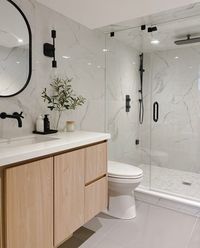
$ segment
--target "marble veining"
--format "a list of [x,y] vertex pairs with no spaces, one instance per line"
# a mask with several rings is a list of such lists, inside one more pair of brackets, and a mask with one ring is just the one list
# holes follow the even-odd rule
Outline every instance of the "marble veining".
[[[109,158],[113,160],[130,163],[139,163],[141,154],[141,151],[135,146],[135,141],[138,137],[139,133],[138,116],[138,99],[139,75],[138,71],[139,67],[139,52],[134,50],[130,47],[117,40],[118,39],[107,38],[107,47],[108,51],[106,54],[107,63],[106,78],[107,93],[106,96],[106,109],[107,131],[111,133],[112,139],[109,145]],[[126,95],[130,95],[131,99],[131,111],[128,113],[126,113],[125,108],[125,99]]]
[[[99,31],[92,31],[83,26],[40,4],[34,0],[15,0],[26,15],[31,27],[33,36],[33,72],[31,80],[25,91],[15,97],[9,98],[0,98],[1,113],[3,111],[10,113],[23,111],[25,118],[23,121],[23,128],[19,129],[14,120],[0,120],[0,136],[5,138],[29,135],[35,128],[35,122],[38,115],[46,113],[50,114],[51,123],[51,127],[54,128],[54,124],[58,114],[48,110],[46,105],[41,98],[41,93],[44,88],[49,86],[50,82],[55,75],[66,76],[73,78],[72,84],[76,92],[87,98],[87,103],[75,111],[64,112],[61,120],[59,129],[64,130],[66,120],[72,120],[76,121],[76,128],[94,131],[104,131],[105,123],[105,53],[102,51],[105,46],[105,36]],[[56,43],[58,67],[56,70],[51,68],[51,60],[43,55],[43,42],[51,42],[50,32],[54,27],[57,31],[57,38]],[[68,56],[70,59],[64,59],[63,56]]]
[[[145,168],[146,180],[142,183],[149,188],[150,184],[156,184],[155,177],[151,178],[151,165],[165,170],[169,172],[170,170],[180,172],[177,176],[177,189],[180,186],[180,195],[184,197],[191,197],[199,200],[200,196],[198,193],[199,188],[198,183],[200,170],[199,161],[199,142],[200,134],[199,129],[200,117],[199,113],[200,107],[200,100],[199,95],[200,89],[199,78],[200,44],[182,47],[172,46],[169,50],[169,47],[164,45],[165,49],[159,48],[148,50],[143,42],[143,50],[139,45],[135,47],[129,43],[125,42],[134,37],[134,31],[128,30],[127,33],[121,32],[117,33],[114,38],[107,37],[107,47],[109,51],[106,56],[107,60],[107,69],[106,73],[107,83],[107,130],[112,134],[112,138],[109,148],[109,153],[110,159],[128,163],[135,165],[146,164],[150,165]],[[145,70],[143,87],[144,93],[145,115],[143,124],[139,126],[138,119],[138,90],[140,81],[139,76],[139,65],[138,56],[141,50],[144,52],[144,66]],[[176,180],[165,177],[163,180],[163,185],[157,185],[155,189],[160,189],[171,194],[176,194],[178,190],[170,185]],[[187,177],[193,172],[193,183],[192,192],[189,192],[189,188],[182,189],[186,186],[180,185],[180,177],[183,178],[183,173]],[[152,104],[157,101],[159,104],[159,120],[156,124],[152,118]],[[125,104],[124,100],[125,94],[130,94],[133,101],[131,103],[132,107],[130,113],[126,114],[124,108]],[[164,30],[169,28],[168,33],[173,28],[173,24],[166,24]],[[136,138],[140,140],[140,144],[136,147],[135,143]],[[175,27],[174,31],[181,25],[181,21]],[[182,26],[187,20],[183,20]],[[141,36],[141,31],[137,34]],[[189,173],[186,175],[183,171]]]

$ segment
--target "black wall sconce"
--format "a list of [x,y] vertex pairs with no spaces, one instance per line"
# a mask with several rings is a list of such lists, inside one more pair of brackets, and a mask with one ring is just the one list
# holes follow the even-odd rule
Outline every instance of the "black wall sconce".
[[53,40],[53,44],[47,43],[46,42],[43,46],[43,51],[45,56],[53,58],[52,65],[53,68],[57,68],[57,62],[55,56],[55,44],[56,34],[56,30],[52,30],[51,32],[51,36]]
[[131,100],[130,95],[126,95],[126,105],[125,103],[126,107],[126,111],[127,113],[130,112],[131,106],[130,104]]

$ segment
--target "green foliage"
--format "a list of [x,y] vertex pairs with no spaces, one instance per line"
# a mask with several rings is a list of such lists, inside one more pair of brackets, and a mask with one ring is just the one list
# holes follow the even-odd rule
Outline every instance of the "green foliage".
[[74,110],[79,106],[83,105],[85,103],[86,99],[82,96],[77,96],[72,88],[71,81],[72,83],[72,79],[67,78],[63,79],[59,77],[55,77],[50,85],[52,89],[52,95],[49,95],[46,88],[44,89],[42,93],[42,97],[45,103],[47,100],[48,106],[48,107],[51,111],[54,110],[61,112],[65,110]]

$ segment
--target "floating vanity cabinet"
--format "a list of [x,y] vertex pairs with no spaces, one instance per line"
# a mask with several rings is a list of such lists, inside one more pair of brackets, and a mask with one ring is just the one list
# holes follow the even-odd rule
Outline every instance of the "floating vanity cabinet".
[[108,193],[107,166],[107,141],[102,141],[98,143],[91,144],[78,148],[73,148],[70,150],[60,151],[54,154],[47,154],[48,158],[39,158],[36,160],[3,168],[0,171],[0,194],[3,200],[0,206],[0,217],[3,221],[0,221],[0,248],[56,248],[63,244],[75,231],[96,215],[107,207]]
[[54,161],[54,212],[54,231],[55,229],[54,237],[54,241],[56,247],[62,243],[73,234],[74,230],[75,231],[84,224],[84,171],[85,153],[84,149],[74,151],[65,153],[61,155],[55,156]]
[[5,169],[5,248],[53,248],[53,175],[53,158],[48,158],[14,167]]

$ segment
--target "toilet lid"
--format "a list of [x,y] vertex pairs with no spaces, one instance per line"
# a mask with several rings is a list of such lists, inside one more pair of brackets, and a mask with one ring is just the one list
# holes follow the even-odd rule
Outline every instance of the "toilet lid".
[[143,173],[143,171],[139,168],[135,166],[123,163],[111,161],[109,161],[108,164],[108,176],[112,177],[123,178],[137,178],[142,177]]

